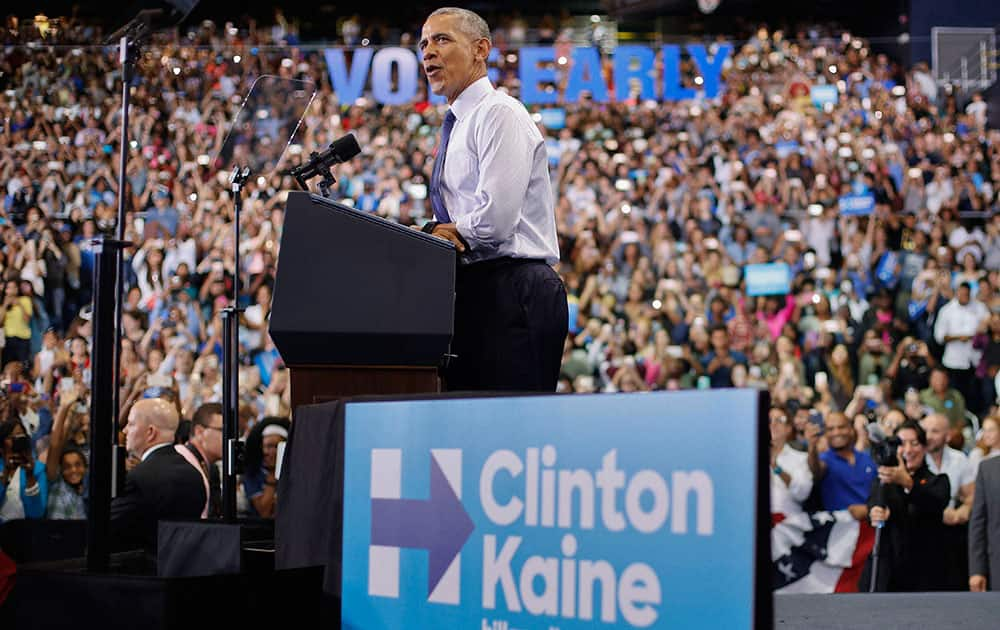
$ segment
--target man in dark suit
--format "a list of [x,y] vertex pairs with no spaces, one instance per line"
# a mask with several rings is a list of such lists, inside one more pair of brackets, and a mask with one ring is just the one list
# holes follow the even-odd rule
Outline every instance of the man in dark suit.
[[179,421],[175,406],[162,399],[145,399],[138,402],[132,407],[125,430],[127,451],[142,460],[127,476],[123,493],[112,501],[111,516],[111,528],[117,548],[141,547],[155,552],[158,523],[160,519],[198,519],[205,508],[207,500],[205,485],[200,472],[185,459],[172,445]]
[[987,590],[1000,591],[1000,456],[982,461],[977,476],[972,510],[969,525],[969,587],[972,592],[983,592]]

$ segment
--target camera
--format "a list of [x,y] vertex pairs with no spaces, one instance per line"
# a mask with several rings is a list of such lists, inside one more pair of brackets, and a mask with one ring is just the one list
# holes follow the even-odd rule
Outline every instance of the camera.
[[878,466],[888,466],[892,467],[900,465],[897,455],[897,450],[901,443],[900,439],[895,436],[886,436],[881,427],[877,422],[871,422],[868,426],[868,431],[871,444],[871,450],[873,459]]

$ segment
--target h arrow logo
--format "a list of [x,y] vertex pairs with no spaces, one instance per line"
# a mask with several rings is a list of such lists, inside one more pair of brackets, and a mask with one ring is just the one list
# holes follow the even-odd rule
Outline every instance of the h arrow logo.
[[400,548],[425,549],[428,553],[428,602],[458,604],[460,597],[460,550],[475,527],[461,503],[461,475],[462,453],[461,449],[433,449],[430,458],[430,499],[401,499],[402,449],[371,449],[371,538],[369,550],[368,595],[399,598]]

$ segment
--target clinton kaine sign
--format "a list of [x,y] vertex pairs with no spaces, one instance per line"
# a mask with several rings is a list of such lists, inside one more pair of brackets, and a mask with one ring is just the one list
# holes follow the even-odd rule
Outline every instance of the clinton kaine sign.
[[[654,70],[656,49],[640,45],[619,45],[612,55],[614,96],[621,101],[638,86],[640,100],[674,101],[698,98],[715,99],[720,93],[722,71],[732,52],[732,44],[724,43],[714,47],[713,52],[698,43],[683,47],[700,72],[697,89],[683,86],[681,80],[681,45],[665,45],[661,47],[663,66],[662,78]],[[332,85],[341,103],[348,104],[361,97],[369,84],[372,97],[381,104],[400,105],[413,101],[417,93],[419,70],[418,56],[413,50],[399,47],[375,48],[364,47],[351,50],[350,60],[343,48],[331,48],[324,51]],[[594,101],[602,104],[612,100],[608,85],[601,73],[601,56],[595,47],[577,47],[561,65],[555,47],[523,47],[518,51],[519,99],[527,105],[577,101],[583,92],[589,93]],[[500,70],[492,66],[487,69],[491,82],[498,83]],[[500,58],[499,50],[493,48],[487,62],[494,65]],[[558,90],[547,89],[546,84],[560,85]],[[434,97],[433,102],[444,102],[443,97]]]

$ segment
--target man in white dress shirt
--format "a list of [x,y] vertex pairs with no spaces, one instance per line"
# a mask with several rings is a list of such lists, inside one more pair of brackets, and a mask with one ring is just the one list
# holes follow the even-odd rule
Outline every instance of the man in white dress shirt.
[[920,423],[927,436],[925,463],[929,471],[936,475],[945,475],[949,478],[951,497],[948,506],[943,512],[942,519],[946,527],[940,544],[948,549],[946,574],[941,585],[951,590],[966,590],[968,582],[968,528],[974,496],[976,472],[969,463],[967,456],[961,451],[947,446],[950,424],[949,419],[943,414],[935,413],[927,416]]
[[974,411],[979,412],[978,382],[975,376],[975,372],[981,353],[973,348],[972,339],[983,320],[989,318],[989,311],[983,302],[971,299],[971,285],[963,281],[957,289],[955,298],[950,301],[937,313],[934,331],[937,342],[945,347],[941,362],[948,371],[950,382],[964,396],[967,406]]
[[444,373],[448,390],[496,390],[555,391],[568,321],[565,287],[551,266],[559,260],[553,200],[544,140],[522,103],[495,89],[487,77],[486,62],[491,46],[489,27],[481,17],[465,9],[443,8],[431,13],[423,27],[419,46],[432,92],[445,96],[450,107],[445,118],[428,194],[435,217],[423,230],[453,243],[459,254],[452,353],[456,356]]

